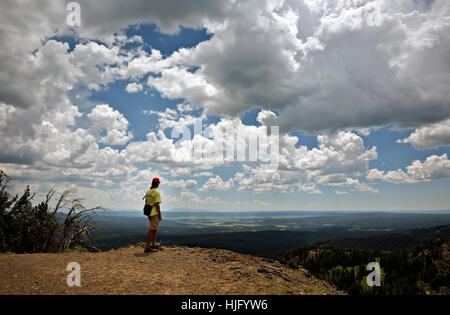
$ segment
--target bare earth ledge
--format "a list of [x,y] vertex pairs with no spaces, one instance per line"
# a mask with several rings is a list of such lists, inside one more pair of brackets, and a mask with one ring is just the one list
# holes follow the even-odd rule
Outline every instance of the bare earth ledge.
[[[343,294],[331,285],[312,276],[304,269],[293,270],[275,261],[218,249],[191,248],[176,246],[164,247],[164,250],[148,254],[143,252],[143,243],[128,247],[99,253],[76,252],[57,254],[46,254],[0,255],[0,294],[131,294],[220,295],[224,294],[241,295],[298,294],[296,295],[315,294]],[[78,262],[81,267],[81,287],[69,287],[65,281],[69,273],[66,268],[70,262]]]

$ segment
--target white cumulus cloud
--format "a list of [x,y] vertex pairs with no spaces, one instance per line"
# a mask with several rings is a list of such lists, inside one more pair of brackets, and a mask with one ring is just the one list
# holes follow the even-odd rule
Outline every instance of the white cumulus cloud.
[[201,188],[200,191],[207,191],[216,190],[223,191],[230,190],[234,185],[234,180],[230,178],[228,181],[224,182],[220,176],[216,175],[215,177],[212,177],[207,180]]
[[128,84],[126,87],[126,91],[129,93],[134,94],[132,93],[137,93],[143,90],[143,86],[141,84],[135,82]]
[[414,183],[442,179],[446,179],[450,178],[450,162],[446,153],[441,156],[433,155],[428,157],[424,162],[417,160],[410,165],[406,167],[406,172],[400,169],[386,172],[375,169],[370,170],[367,175],[367,179],[374,181],[384,181],[398,184],[403,183]]
[[416,129],[408,138],[403,139],[396,141],[399,143],[410,143],[415,149],[422,150],[437,148],[445,146],[450,146],[450,118],[442,122],[433,124]]

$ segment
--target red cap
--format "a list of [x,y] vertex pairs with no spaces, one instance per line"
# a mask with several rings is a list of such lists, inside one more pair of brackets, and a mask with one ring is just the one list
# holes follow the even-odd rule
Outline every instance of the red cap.
[[154,182],[158,182],[159,184],[160,180],[158,177],[155,177],[155,179],[154,177],[152,181]]

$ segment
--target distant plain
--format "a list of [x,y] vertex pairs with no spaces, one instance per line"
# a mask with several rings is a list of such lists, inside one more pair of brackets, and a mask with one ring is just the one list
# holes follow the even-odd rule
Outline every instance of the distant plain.
[[[450,224],[450,210],[434,211],[394,211],[390,212],[356,211],[271,211],[221,212],[194,210],[163,211],[163,220],[160,225],[158,238],[164,244],[194,246],[228,249],[243,253],[264,257],[276,258],[291,249],[306,245],[347,238],[360,238],[375,235],[398,233],[405,233],[411,230],[422,229]],[[95,244],[101,250],[116,248],[145,241],[148,224],[148,220],[141,211],[131,210],[111,210],[93,213],[92,218],[103,229],[95,237]]]

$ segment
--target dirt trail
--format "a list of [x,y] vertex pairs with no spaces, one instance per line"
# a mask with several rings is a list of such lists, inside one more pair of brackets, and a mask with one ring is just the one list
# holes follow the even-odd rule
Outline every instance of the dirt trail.
[[[249,294],[253,295],[266,294],[341,294],[334,287],[313,277],[305,270],[292,270],[274,261],[236,253],[224,250],[181,247],[175,246],[153,253],[144,253],[142,244],[130,247],[98,253],[30,254],[18,255],[0,255],[0,294],[183,294],[212,294]],[[78,262],[81,267],[81,287],[67,287],[66,278],[69,273],[66,269],[69,262]]]

